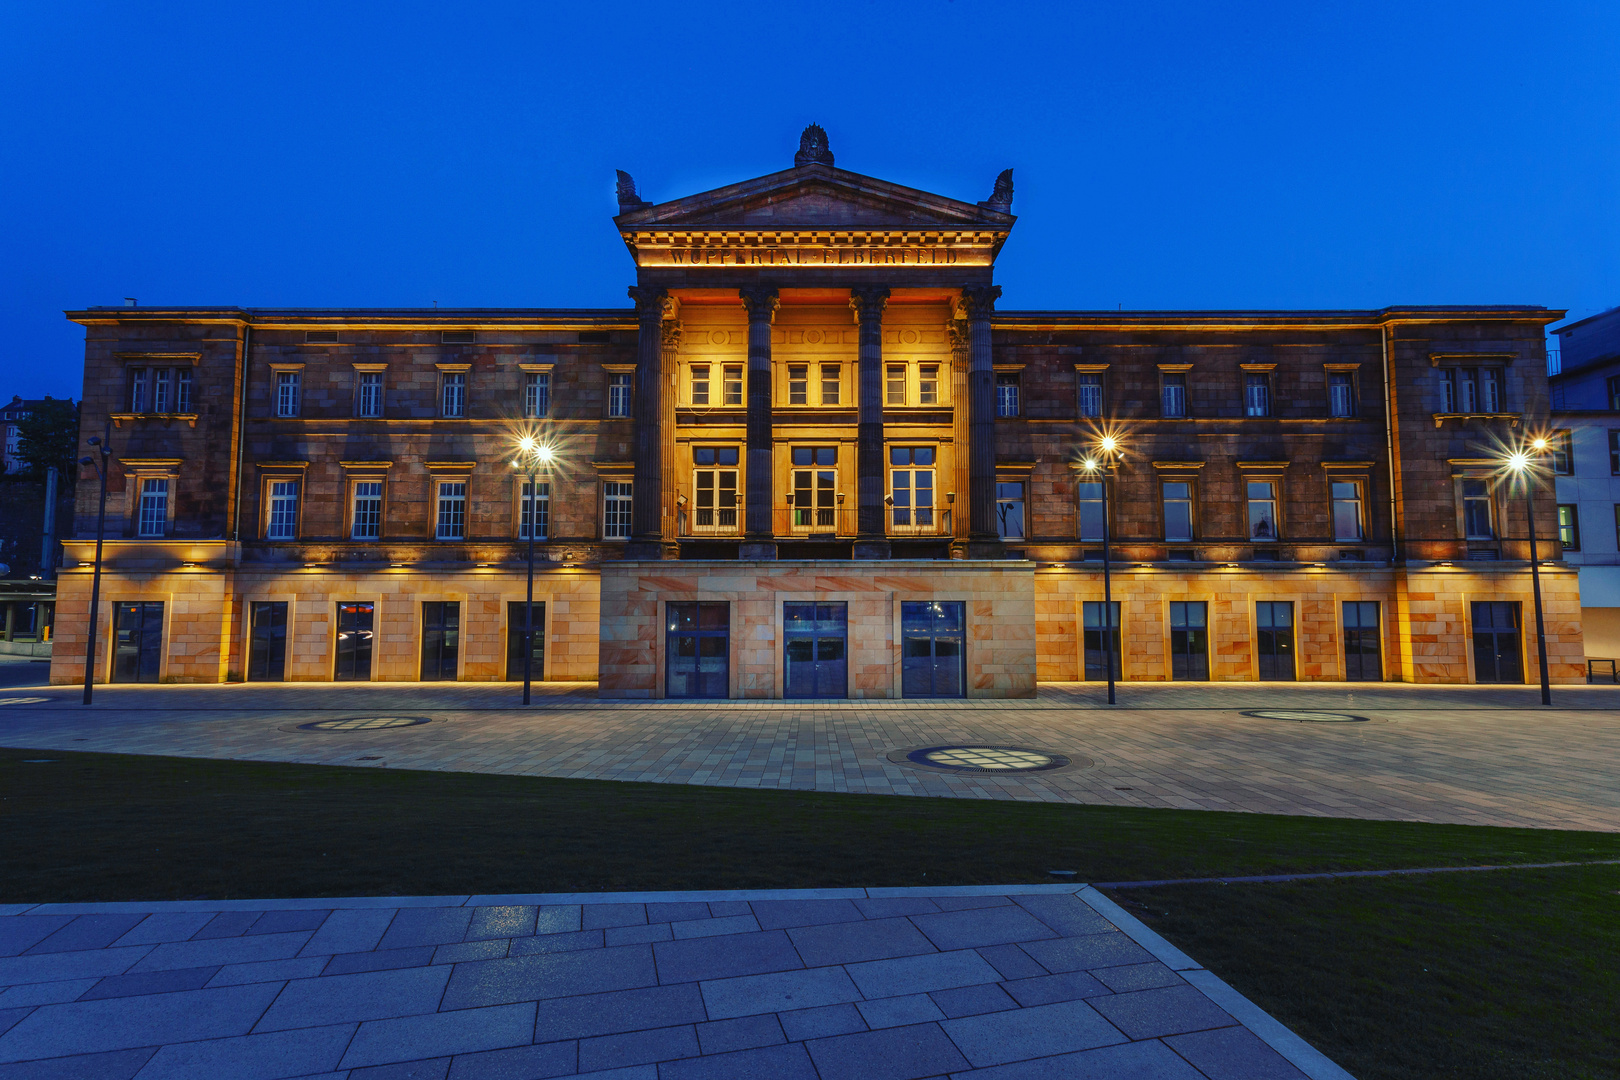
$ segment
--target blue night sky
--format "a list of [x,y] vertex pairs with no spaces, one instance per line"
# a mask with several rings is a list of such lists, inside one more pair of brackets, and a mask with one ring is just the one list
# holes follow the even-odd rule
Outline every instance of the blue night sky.
[[79,395],[83,330],[61,318],[63,308],[122,303],[269,306],[624,306],[634,271],[612,228],[614,168],[627,169],[655,202],[789,167],[805,123],[825,125],[840,167],[970,201],[987,198],[998,170],[1015,167],[1017,226],[998,263],[1004,308],[1339,308],[1393,304],[1526,303],[1568,308],[1575,318],[1620,303],[1620,3],[1073,3],[1049,6],[964,0],[903,3],[600,4],[62,3],[0,8],[0,315],[0,396]]

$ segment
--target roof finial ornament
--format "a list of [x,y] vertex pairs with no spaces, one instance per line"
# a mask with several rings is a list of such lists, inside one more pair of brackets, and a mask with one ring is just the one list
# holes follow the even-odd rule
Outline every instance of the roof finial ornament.
[[1010,214],[1013,195],[1012,167],[1000,172],[995,182],[992,194],[982,205],[989,209]]
[[801,136],[801,145],[794,159],[795,168],[813,164],[823,164],[831,167],[834,163],[834,156],[830,150],[827,132],[817,124],[812,123],[805,128]]
[[641,199],[637,192],[635,183],[631,175],[622,170],[616,170],[617,176],[617,198],[621,214],[653,205]]

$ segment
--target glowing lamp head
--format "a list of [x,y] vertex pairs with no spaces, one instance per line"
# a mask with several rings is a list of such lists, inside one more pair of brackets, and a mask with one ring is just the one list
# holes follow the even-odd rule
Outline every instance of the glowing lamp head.
[[1085,458],[1082,463],[1082,467],[1088,472],[1097,470],[1097,461],[1092,458]]
[[539,446],[535,452],[535,456],[541,463],[550,463],[553,458],[553,452],[549,446]]
[[1118,448],[1118,441],[1112,436],[1105,436],[1100,440],[1099,447],[1105,453],[1112,453]]
[[525,436],[519,440],[519,447],[522,452],[526,454],[531,454],[535,451],[536,445],[535,440],[531,437]]
[[1536,438],[1532,444],[1533,449],[1539,452],[1543,451],[1547,448],[1548,444],[1547,440],[1544,438]]
[[1525,453],[1521,451],[1511,454],[1507,460],[1508,467],[1517,472],[1521,472],[1530,464],[1530,457]]

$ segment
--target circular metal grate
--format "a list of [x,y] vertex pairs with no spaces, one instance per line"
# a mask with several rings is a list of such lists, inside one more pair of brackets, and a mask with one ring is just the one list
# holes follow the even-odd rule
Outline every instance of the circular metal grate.
[[1090,764],[1089,760],[1026,747],[971,744],[964,744],[893,751],[886,757],[891,762],[943,772],[993,775],[1017,772],[1042,772],[1065,768],[1077,762],[1085,766]]
[[374,716],[372,717],[353,717],[318,721],[297,725],[297,730],[332,732],[355,732],[414,726],[430,723],[432,718],[417,716]]
[[1369,718],[1352,714],[1304,710],[1256,710],[1242,712],[1241,715],[1257,718],[1281,720],[1305,723],[1355,723],[1368,722]]

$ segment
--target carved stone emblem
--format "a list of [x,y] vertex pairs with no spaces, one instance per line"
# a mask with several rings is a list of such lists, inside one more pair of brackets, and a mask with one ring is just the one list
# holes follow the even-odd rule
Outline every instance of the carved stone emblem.
[[1013,196],[1013,169],[1009,168],[1000,173],[995,182],[992,194],[983,204],[986,208],[1006,213],[1010,213]]
[[818,124],[811,124],[804,129],[801,138],[801,146],[794,159],[795,168],[813,164],[823,164],[833,167],[834,157],[830,149],[827,133]]
[[641,199],[637,192],[635,183],[631,175],[622,170],[616,170],[617,178],[616,194],[621,214],[627,212],[644,208],[653,205]]

